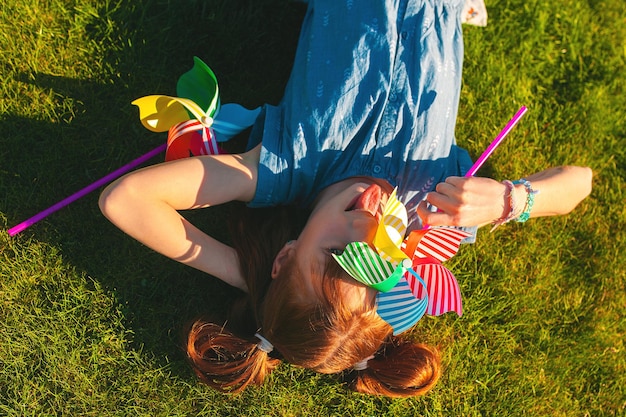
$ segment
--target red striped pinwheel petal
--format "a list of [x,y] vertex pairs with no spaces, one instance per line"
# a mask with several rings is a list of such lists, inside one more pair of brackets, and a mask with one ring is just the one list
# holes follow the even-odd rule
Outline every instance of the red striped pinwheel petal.
[[219,154],[221,153],[216,140],[213,130],[196,120],[190,120],[177,124],[169,129],[165,161],[169,161],[193,156]]
[[[451,272],[438,262],[426,262],[414,264],[413,268],[417,274],[421,277],[426,285],[428,293],[428,306],[425,314],[434,316],[438,316],[450,311],[455,311],[460,317],[462,314],[462,302],[460,290],[457,280]],[[417,299],[422,299],[426,295],[424,287],[418,284],[414,278],[406,275],[407,281]]]
[[448,227],[432,227],[434,228],[425,229],[411,232],[406,241],[405,247],[407,251],[413,250],[413,253],[409,254],[410,257],[418,257],[420,258],[431,257],[443,262],[449,259],[457,253],[461,242],[465,238],[472,235],[459,229]]

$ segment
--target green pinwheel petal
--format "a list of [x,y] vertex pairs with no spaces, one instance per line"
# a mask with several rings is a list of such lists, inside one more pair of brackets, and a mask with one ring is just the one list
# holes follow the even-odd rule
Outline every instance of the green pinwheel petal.
[[381,292],[386,292],[390,290],[398,283],[404,272],[404,270],[400,264],[396,269],[390,262],[383,259],[365,242],[352,242],[346,246],[344,252],[340,255],[332,255],[343,269],[356,280]]
[[378,291],[386,293],[396,286],[405,273],[407,269],[400,263],[395,269],[393,273],[383,282],[372,288],[378,289]]
[[212,70],[199,57],[194,57],[194,64],[192,69],[180,76],[177,85],[177,95],[180,97],[190,99],[202,108],[208,116],[213,117],[219,106],[219,91],[216,77]]

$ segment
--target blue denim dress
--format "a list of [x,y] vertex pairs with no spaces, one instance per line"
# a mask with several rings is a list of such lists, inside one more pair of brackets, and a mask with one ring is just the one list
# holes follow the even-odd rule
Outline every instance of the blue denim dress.
[[355,176],[369,176],[383,179],[398,187],[398,198],[407,206],[410,230],[422,227],[414,209],[424,196],[448,176],[462,176],[472,164],[466,151],[456,146],[454,134],[460,92],[463,51],[461,22],[462,0],[310,0],[303,24],[292,72],[282,101],[276,106],[266,105],[252,130],[249,146],[262,145],[256,195],[249,205],[255,207],[291,204],[309,206],[321,190],[338,181]]

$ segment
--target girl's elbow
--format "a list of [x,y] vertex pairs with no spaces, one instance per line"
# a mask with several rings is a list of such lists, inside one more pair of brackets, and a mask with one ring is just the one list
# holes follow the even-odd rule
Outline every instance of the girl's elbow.
[[570,166],[566,169],[574,170],[576,174],[575,177],[575,187],[578,191],[579,196],[581,201],[589,195],[592,191],[593,173],[592,169],[590,167],[574,166]]
[[571,193],[571,202],[570,207],[561,214],[567,214],[573,211],[585,198],[589,196],[592,190],[593,172],[591,168],[578,166],[566,166],[562,169],[572,172]]
[[128,198],[126,196],[128,191],[126,185],[120,180],[117,181],[107,186],[99,196],[98,205],[103,215],[107,218],[112,221],[115,219],[117,213],[121,212]]
[[114,202],[112,196],[114,186],[111,184],[105,188],[102,192],[99,197],[98,204],[100,210],[105,217],[109,218],[112,208]]
[[583,182],[584,186],[585,194],[583,198],[588,196],[591,192],[592,191],[593,175],[593,170],[589,167],[581,167],[581,168],[583,172]]

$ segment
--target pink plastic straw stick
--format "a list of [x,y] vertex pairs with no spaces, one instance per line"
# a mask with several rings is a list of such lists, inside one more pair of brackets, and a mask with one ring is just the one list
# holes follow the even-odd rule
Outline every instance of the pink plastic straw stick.
[[7,233],[11,236],[16,235],[30,226],[87,194],[121,176],[127,172],[166,150],[167,145],[164,144],[125,165],[77,192],[46,209],[25,221],[9,229]]
[[484,163],[499,145],[518,122],[528,109],[524,106],[522,106],[515,115],[493,141],[488,147],[465,175],[467,177],[474,176]]
[[[481,168],[484,163],[504,139],[521,118],[525,114],[528,109],[523,105],[514,116],[501,131],[479,158],[472,166],[465,175],[465,177],[470,177],[475,175],[477,171]],[[423,225],[423,229],[429,229],[430,227],[428,224]]]

